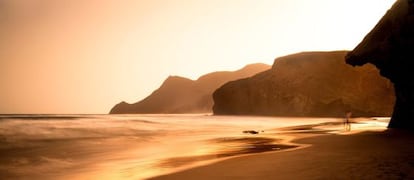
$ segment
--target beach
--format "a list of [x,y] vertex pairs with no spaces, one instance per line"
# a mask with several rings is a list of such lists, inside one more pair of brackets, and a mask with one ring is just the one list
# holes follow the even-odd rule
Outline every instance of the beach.
[[154,178],[154,180],[175,179],[414,179],[414,133],[400,130],[371,129],[353,131],[336,134],[319,134],[311,133],[306,135],[296,134],[296,139],[291,142],[303,147],[284,151],[265,153],[233,158],[226,160],[176,173]]
[[[312,126],[327,122],[342,121],[335,118],[260,117],[250,116],[213,116],[206,114],[152,114],[147,115],[0,115],[0,175],[1,179],[59,179],[144,179],[172,173],[233,157],[248,154],[282,150],[295,148],[298,146],[286,144],[293,136],[287,135],[290,131],[277,129],[288,127]],[[257,134],[248,133],[257,130]],[[298,129],[293,132],[303,131]]]
[[0,178],[5,179],[76,179],[252,179],[328,179],[401,178],[412,177],[411,173],[414,163],[412,134],[395,131],[385,131],[389,118],[353,118],[350,131],[345,128],[343,118],[275,117],[240,116],[214,116],[202,114],[189,114],[185,115],[30,115],[0,116]]

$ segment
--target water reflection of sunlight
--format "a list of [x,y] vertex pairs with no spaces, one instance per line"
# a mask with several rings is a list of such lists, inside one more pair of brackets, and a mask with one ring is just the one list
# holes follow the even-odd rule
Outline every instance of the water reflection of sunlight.
[[[180,116],[176,115],[166,116],[147,115],[143,116],[113,116],[91,117],[85,116],[78,120],[64,119],[32,120],[28,119],[22,120],[17,119],[0,121],[0,135],[6,138],[3,146],[12,148],[18,144],[24,147],[30,147],[30,157],[50,157],[57,160],[63,160],[69,156],[62,152],[70,152],[71,167],[76,165],[76,170],[68,172],[69,168],[62,168],[58,166],[60,161],[49,161],[39,172],[52,168],[54,173],[60,174],[66,179],[141,179],[172,172],[216,161],[220,158],[245,154],[293,148],[285,143],[296,136],[289,133],[316,133],[320,134],[333,133],[343,134],[357,132],[361,130],[384,130],[390,118],[352,118],[355,122],[351,124],[351,132],[344,132],[342,118],[303,118],[236,116],[215,116],[193,115]],[[13,149],[17,151],[8,151],[11,157],[5,160],[12,161],[15,156],[27,153],[21,149]],[[30,164],[26,166],[15,167],[18,171],[23,171],[36,164]],[[258,134],[242,133],[246,130],[258,131]],[[37,167],[43,167],[42,164],[37,163]]]
[[342,125],[339,125],[333,128],[334,130],[330,133],[337,134],[351,134],[358,133],[362,131],[383,131],[387,129],[388,121],[389,123],[390,118],[352,118],[351,123],[347,125],[343,123]]
[[360,121],[356,123],[351,123],[351,126],[352,130],[360,130],[358,131],[365,130],[385,130],[387,128],[388,122],[386,121],[382,121],[371,119],[367,119],[369,120]]

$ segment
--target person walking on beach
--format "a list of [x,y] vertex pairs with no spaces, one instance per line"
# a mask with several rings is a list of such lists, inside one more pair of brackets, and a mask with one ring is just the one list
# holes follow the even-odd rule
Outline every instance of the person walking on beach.
[[352,115],[352,112],[351,111],[347,111],[345,117],[344,123],[345,129],[346,131],[350,131],[351,129],[350,119]]

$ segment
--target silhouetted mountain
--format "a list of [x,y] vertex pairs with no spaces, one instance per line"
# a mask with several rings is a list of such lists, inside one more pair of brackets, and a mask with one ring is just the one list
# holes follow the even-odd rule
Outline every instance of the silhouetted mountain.
[[263,72],[249,78],[234,81],[227,83],[214,92],[214,114],[261,115],[292,116],[321,116],[344,117],[346,111],[352,111],[354,116],[390,116],[394,100],[395,99],[391,82],[380,76],[378,70],[373,66],[367,66],[356,68],[351,67],[345,63],[344,58],[346,51],[338,51],[334,52],[309,52],[294,54],[276,59],[273,66],[270,70]]
[[414,0],[398,0],[373,29],[354,50],[349,53],[346,58],[347,63],[355,66],[371,63],[380,69],[381,74],[392,81],[395,89],[396,99],[394,110],[389,126],[392,128],[401,128],[414,129],[414,73],[413,69],[414,65]]
[[159,89],[155,91],[149,96],[141,101],[133,104],[122,102],[113,107],[110,112],[111,114],[130,113],[200,113],[211,112],[213,104],[212,95],[213,91],[228,81],[249,77],[257,73],[261,72],[270,68],[270,66],[265,64],[251,64],[237,71],[232,72],[226,71],[210,73],[202,76],[195,81],[186,78],[175,76],[171,76],[166,79]]

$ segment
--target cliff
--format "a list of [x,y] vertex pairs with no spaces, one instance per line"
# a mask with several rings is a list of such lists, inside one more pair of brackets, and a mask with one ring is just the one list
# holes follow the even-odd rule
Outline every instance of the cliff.
[[255,74],[266,70],[270,68],[270,66],[265,64],[251,64],[237,71],[232,72],[226,71],[216,72],[207,74],[194,81],[186,78],[175,76],[171,76],[166,79],[161,86],[150,95],[141,101],[133,104],[129,104],[125,102],[121,102],[113,107],[110,112],[112,114],[117,114],[150,113],[202,113],[211,112],[213,104],[212,95],[213,91],[228,81],[249,77]]
[[366,36],[360,44],[346,56],[346,62],[354,66],[360,66],[369,63],[375,65],[380,71],[382,75],[393,82],[396,96],[396,100],[391,120],[388,127],[393,128],[397,128],[414,129],[414,72],[412,69],[414,66],[414,0],[398,0],[371,31]]
[[345,63],[344,58],[346,51],[337,51],[335,52],[307,52],[290,55],[276,59],[273,66],[270,70],[263,72],[249,78],[234,81],[227,83],[214,92],[213,96],[214,100],[213,114],[244,115],[264,115],[287,116],[319,116],[344,117],[346,111],[352,111],[354,116],[390,116],[393,104],[395,98],[393,92],[392,84],[386,79],[380,76],[378,70],[373,66],[368,66],[353,68]]

